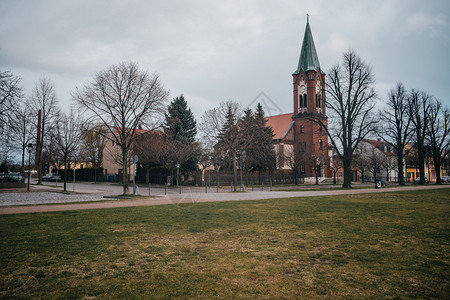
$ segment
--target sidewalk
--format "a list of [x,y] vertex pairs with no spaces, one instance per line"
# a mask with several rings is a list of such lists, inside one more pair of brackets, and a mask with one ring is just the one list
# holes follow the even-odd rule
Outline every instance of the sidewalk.
[[[382,189],[368,188],[347,190],[317,190],[287,191],[270,191],[226,192],[205,193],[202,188],[191,188],[190,192],[185,190],[181,195],[176,189],[172,190],[165,196],[163,188],[153,189],[157,196],[135,199],[128,199],[106,200],[104,196],[117,195],[121,193],[121,186],[101,185],[92,187],[89,183],[86,184],[82,183],[74,187],[84,193],[61,194],[61,187],[43,186],[33,185],[31,192],[0,192],[0,214],[9,214],[58,211],[122,207],[157,205],[170,204],[193,203],[223,201],[256,200],[278,198],[305,197],[357,194],[390,192],[444,188],[450,188],[450,185],[436,185],[393,187]],[[79,203],[81,202],[91,202],[89,203]],[[77,203],[69,204],[76,201]]]

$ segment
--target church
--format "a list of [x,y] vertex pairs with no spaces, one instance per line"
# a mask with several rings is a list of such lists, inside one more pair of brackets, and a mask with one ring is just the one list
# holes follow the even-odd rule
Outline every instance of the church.
[[267,117],[267,126],[271,126],[274,132],[273,142],[277,156],[277,170],[295,170],[306,179],[317,176],[321,178],[331,177],[330,162],[330,150],[326,130],[313,120],[321,120],[326,127],[327,121],[325,102],[325,74],[321,69],[308,18],[297,68],[293,74],[293,112],[284,114]]

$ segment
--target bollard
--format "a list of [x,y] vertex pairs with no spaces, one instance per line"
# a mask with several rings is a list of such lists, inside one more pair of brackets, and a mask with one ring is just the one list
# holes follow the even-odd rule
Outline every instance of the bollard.
[[165,195],[167,195],[167,182],[165,185]]

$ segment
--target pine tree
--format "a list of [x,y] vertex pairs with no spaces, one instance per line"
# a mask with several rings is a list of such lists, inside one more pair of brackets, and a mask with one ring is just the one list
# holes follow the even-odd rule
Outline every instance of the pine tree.
[[272,127],[267,127],[266,124],[265,114],[263,109],[260,103],[258,103],[253,119],[254,119],[254,127],[252,131],[252,138],[251,140],[255,143],[252,148],[254,150],[251,157],[252,167],[257,170],[261,170],[274,169],[276,162],[276,157],[274,149],[272,140],[274,135]]
[[236,118],[234,114],[231,106],[229,105],[227,110],[226,121],[223,126],[219,134],[219,140],[215,147],[217,151],[221,152],[223,157],[228,157],[232,164],[233,168],[233,175],[234,189],[236,192],[237,178],[237,162],[236,160],[239,147],[240,138],[239,140],[238,130],[236,122]]
[[188,108],[187,103],[182,93],[179,97],[174,98],[168,108],[168,114],[165,114],[165,118],[164,131],[168,134],[175,140],[180,141],[184,143],[192,143],[195,141],[195,137],[197,133],[196,125],[196,121],[190,108]]
[[180,96],[173,99],[168,108],[168,113],[165,114],[164,132],[171,138],[172,151],[170,151],[172,159],[174,164],[181,164],[181,168],[185,170],[196,170],[197,166],[198,151],[198,146],[195,140],[195,137],[197,133],[196,121],[190,108],[188,108],[187,103],[183,95]]

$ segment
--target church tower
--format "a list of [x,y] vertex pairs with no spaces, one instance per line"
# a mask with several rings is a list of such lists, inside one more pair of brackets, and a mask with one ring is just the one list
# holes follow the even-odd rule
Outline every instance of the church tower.
[[308,17],[299,60],[297,70],[292,74],[293,78],[293,97],[294,113],[292,117],[294,124],[294,150],[297,154],[301,165],[300,172],[306,177],[315,177],[315,170],[319,171],[319,177],[327,177],[331,175],[329,163],[327,135],[326,130],[312,120],[321,120],[327,127],[327,119],[325,105],[325,74],[321,69],[309,23],[309,15]]

